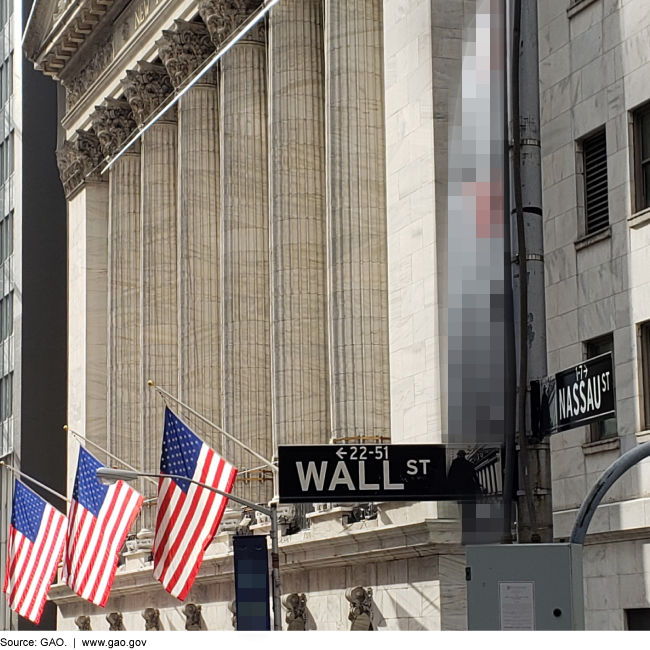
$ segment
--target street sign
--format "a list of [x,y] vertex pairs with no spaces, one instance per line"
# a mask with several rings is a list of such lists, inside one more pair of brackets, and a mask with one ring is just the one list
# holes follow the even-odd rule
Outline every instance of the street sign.
[[281,503],[321,502],[410,501],[469,500],[492,493],[494,486],[501,483],[500,447],[479,445],[466,447],[438,445],[365,445],[334,444],[330,445],[294,445],[278,446],[279,499]]
[[616,408],[612,354],[609,352],[583,362],[546,378],[539,382],[532,382],[533,421],[536,432],[543,436],[552,433],[564,431],[598,421],[616,416]]

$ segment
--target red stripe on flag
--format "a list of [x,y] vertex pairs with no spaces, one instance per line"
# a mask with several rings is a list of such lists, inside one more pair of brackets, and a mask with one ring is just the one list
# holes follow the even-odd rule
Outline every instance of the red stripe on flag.
[[[99,526],[101,532],[97,541],[93,544],[91,562],[87,562],[85,555],[79,564],[86,563],[82,580],[78,587],[77,593],[81,595],[84,591],[92,574],[97,562],[101,563],[98,575],[101,576],[106,567],[108,556],[107,550],[101,552],[101,546],[105,535],[109,535],[109,546],[106,548],[110,548],[110,541],[115,537],[115,527],[108,529],[104,529],[105,520],[101,511],[97,520],[90,512],[89,514],[93,519],[94,527]],[[117,483],[115,488],[112,492],[111,498],[108,509],[108,514],[113,513],[117,506],[121,490],[121,483]],[[94,603],[93,597],[96,592],[97,584],[98,580],[95,580],[91,595],[86,599]],[[99,557],[100,552],[103,553],[103,557]],[[122,510],[119,515],[123,516]]]
[[[222,499],[222,497],[213,492],[209,492],[208,499],[202,510],[199,521],[193,530],[188,530],[190,534],[189,538],[185,535],[176,539],[168,555],[173,558],[179,551],[181,544],[185,545],[185,549],[174,573],[166,580],[168,590],[173,590],[182,574],[190,555],[194,552],[196,544],[200,542],[204,552],[214,536],[218,522],[214,520],[206,525],[206,521],[216,498]],[[218,459],[215,477],[211,482],[213,486],[218,486],[225,464],[224,459]],[[186,582],[191,585],[201,565],[203,553],[201,552]],[[189,523],[192,519],[195,509],[186,516],[185,522]],[[180,600],[184,599],[189,588],[177,596]],[[210,456],[210,465],[215,459],[215,455]],[[207,491],[203,488],[198,488],[202,491]],[[210,468],[206,464],[206,471]],[[204,474],[207,478],[208,471]],[[205,478],[200,481],[205,483]],[[187,531],[184,524],[183,529]]]

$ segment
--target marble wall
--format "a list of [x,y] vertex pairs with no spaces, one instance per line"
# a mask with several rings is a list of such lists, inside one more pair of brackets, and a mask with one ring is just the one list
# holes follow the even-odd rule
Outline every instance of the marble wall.
[[[547,315],[548,367],[550,374],[584,359],[586,340],[613,333],[618,427],[618,438],[593,442],[588,426],[557,434],[551,438],[555,538],[567,537],[582,499],[601,474],[622,453],[647,440],[640,421],[639,351],[637,347],[637,325],[650,318],[650,230],[643,215],[635,214],[633,172],[631,111],[650,99],[648,87],[647,38],[650,22],[647,3],[637,0],[622,3],[609,0],[583,1],[567,12],[567,0],[550,0],[539,4],[539,34],[542,164]],[[608,493],[589,530],[600,543],[585,548],[587,629],[623,629],[623,608],[647,606],[644,588],[648,569],[642,561],[635,563],[634,579],[620,569],[634,557],[636,545],[645,548],[645,542],[619,542],[631,533],[650,539],[650,521],[647,516],[650,467],[645,462],[624,475]],[[587,237],[584,222],[584,198],[579,141],[604,126],[606,133],[610,228],[597,236]]]

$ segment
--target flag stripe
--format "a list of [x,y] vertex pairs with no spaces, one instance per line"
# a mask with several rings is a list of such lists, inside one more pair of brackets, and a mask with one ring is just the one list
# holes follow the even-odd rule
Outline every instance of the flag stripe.
[[[183,523],[184,537],[176,539],[169,552],[170,559],[166,571],[166,579],[170,589],[174,594],[180,575],[188,564],[190,556],[202,553],[205,549],[205,538],[208,537],[209,541],[214,537],[215,527],[214,516],[210,517],[216,498],[221,499],[222,497],[196,485],[198,492],[202,493],[199,501],[195,499],[191,510]],[[209,483],[218,486],[225,463],[222,459],[211,458],[216,464],[211,463],[206,477],[200,482]],[[214,508],[215,514],[218,508]]]
[[118,565],[119,552],[130,529],[137,516],[144,498],[122,480],[109,487],[101,485],[96,476],[96,470],[104,466],[81,447],[69,520],[68,544],[63,575],[65,581],[75,593],[92,603],[103,607],[107,602]]
[[158,504],[153,552],[154,558],[154,577],[160,581],[168,592],[181,600],[186,597],[200,568],[205,550],[211,542],[217,530],[227,503],[226,498],[198,485],[194,481],[200,482],[228,493],[232,490],[237,470],[204,443],[167,408],[165,414],[165,428],[161,461],[161,474],[183,477],[178,479],[164,478],[159,480]]
[[[180,573],[176,579],[184,587],[179,593],[178,597],[183,601],[186,597],[200,567],[202,556],[216,534],[217,528],[226,506],[227,499],[215,494],[216,498],[213,503],[210,511],[207,515],[208,520],[213,522],[212,526],[204,533],[202,539],[197,543],[189,544],[183,562],[179,565]],[[220,483],[216,486],[222,491],[231,491],[233,479],[230,473],[221,472]]]
[[[208,500],[213,500],[215,494],[192,483],[186,496],[174,482],[173,487],[180,492],[178,499],[183,501],[180,510],[174,510],[175,520],[172,526],[168,526],[162,543],[160,556],[165,563],[166,572],[174,563],[174,556],[178,551],[180,544],[186,545],[187,541],[186,537],[188,533],[192,535],[196,530],[188,531],[193,518],[199,507],[203,510],[207,504]],[[210,450],[204,445],[199,456],[199,462],[201,466],[201,473],[197,480],[205,484],[212,484],[212,479],[211,470],[212,470]]]
[[7,596],[7,603],[13,611],[37,624],[40,620],[49,590],[64,548],[67,518],[20,482],[16,480],[12,518],[9,528],[6,574],[3,589]]

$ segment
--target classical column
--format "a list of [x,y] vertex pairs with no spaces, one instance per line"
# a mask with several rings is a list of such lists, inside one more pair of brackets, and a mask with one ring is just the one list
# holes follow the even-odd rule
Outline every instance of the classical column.
[[330,434],[327,332],[327,301],[326,250],[324,73],[322,0],[283,0],[271,12],[269,47],[270,166],[272,358],[274,439],[277,444],[323,444],[328,442]]
[[345,0],[325,0],[325,43],[327,158],[327,191],[331,416],[334,437],[358,440],[389,436],[389,387],[386,217],[382,29],[382,0],[362,0],[352,3]]
[[[179,332],[178,365],[179,397],[213,422],[221,423],[221,330],[219,170],[218,94],[214,67],[180,99],[178,112],[179,192],[178,249],[178,322]],[[163,31],[163,38],[157,42],[159,53],[174,86],[180,85],[215,49],[206,27],[200,23],[177,20],[173,31]],[[202,425],[202,434],[217,450],[221,447],[220,435]]]
[[[141,385],[140,308],[140,268],[141,250],[140,221],[140,158],[138,145],[131,148],[115,161],[109,172],[108,279],[108,417],[107,425],[108,451],[137,468],[141,467],[140,439]],[[135,128],[135,122],[128,102],[109,99],[95,109],[93,125],[101,144],[103,154],[108,157],[117,153]]]
[[[267,123],[265,25],[259,23],[221,59],[221,180],[223,297],[222,308],[223,337],[222,350],[224,386],[223,425],[225,429],[266,458],[272,455],[270,343]],[[247,3],[242,0],[211,0],[200,4],[199,10],[217,47],[247,15]],[[272,483],[266,471],[238,477],[238,493],[254,501],[267,501],[272,495]],[[255,468],[261,463],[229,443],[225,447],[226,455],[240,467]]]
[[[169,111],[142,135],[141,140],[141,342],[142,371],[141,378],[142,402],[141,438],[142,444],[142,466],[145,471],[157,471],[160,462],[163,428],[163,405],[153,390],[145,385],[149,378],[173,394],[178,392],[178,321],[177,276],[177,128],[175,112]],[[141,125],[173,89],[164,66],[140,62],[139,69],[127,71],[127,78],[123,81],[125,93],[137,122]]]
[[[57,154],[57,160],[68,204],[68,271],[69,293],[68,326],[68,425],[73,430],[105,448],[106,444],[107,343],[106,334],[107,304],[107,259],[108,185],[100,172],[103,157],[96,134],[92,131],[76,131],[74,140],[65,142]],[[70,441],[70,462],[68,476],[74,477],[77,454],[77,443]],[[101,461],[107,460],[97,453]]]

